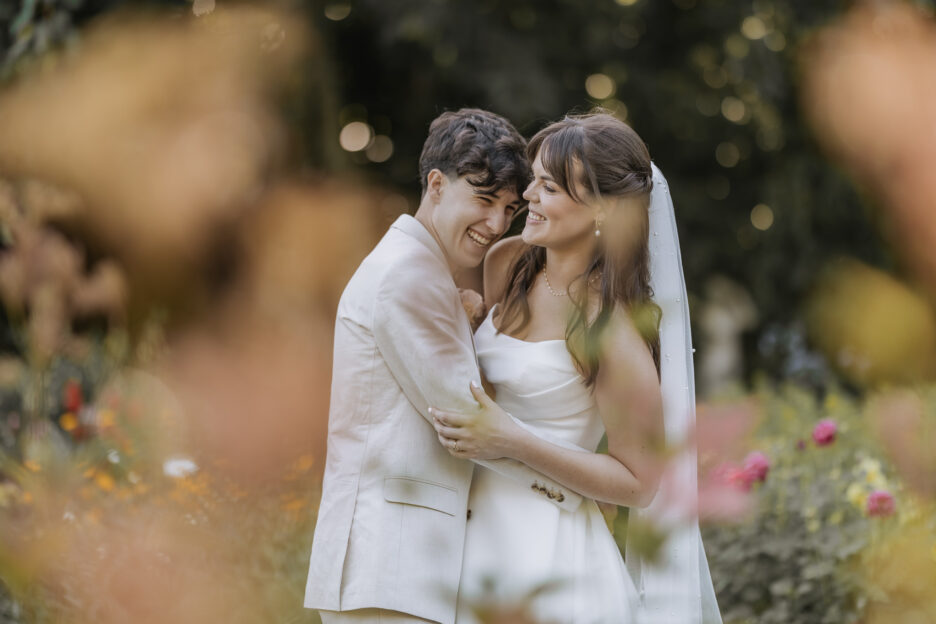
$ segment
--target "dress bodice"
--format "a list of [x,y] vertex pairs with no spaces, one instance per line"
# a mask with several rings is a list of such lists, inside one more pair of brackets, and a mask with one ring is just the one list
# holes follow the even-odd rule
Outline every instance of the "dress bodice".
[[496,401],[500,406],[546,439],[558,439],[590,451],[596,449],[604,433],[604,427],[599,415],[594,397],[577,370],[564,340],[528,341],[518,339],[497,331],[493,323],[494,306],[475,333],[475,343],[480,366],[486,378],[496,390]]

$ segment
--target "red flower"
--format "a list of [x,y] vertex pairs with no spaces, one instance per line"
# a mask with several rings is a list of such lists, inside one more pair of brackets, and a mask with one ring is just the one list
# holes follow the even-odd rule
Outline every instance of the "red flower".
[[83,397],[81,385],[75,379],[68,379],[65,384],[64,389],[64,406],[66,411],[77,415],[83,405]]
[[828,419],[822,419],[815,426],[812,433],[812,438],[818,446],[825,446],[831,444],[835,439],[837,431],[837,425],[834,420]]
[[756,481],[764,482],[770,468],[770,464],[769,460],[765,454],[759,451],[753,451],[744,459],[743,469],[752,483]]
[[875,490],[868,496],[866,504],[866,510],[869,516],[887,517],[893,514],[895,510],[895,500],[890,492],[883,490]]

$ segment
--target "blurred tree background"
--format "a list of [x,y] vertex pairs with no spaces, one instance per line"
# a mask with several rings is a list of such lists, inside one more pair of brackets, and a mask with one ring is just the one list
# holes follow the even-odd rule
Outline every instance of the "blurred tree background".
[[[840,0],[472,0],[313,0],[288,4],[307,16],[318,36],[307,74],[294,76],[296,87],[284,104],[291,122],[293,163],[318,171],[350,173],[374,180],[400,193],[386,211],[413,210],[419,198],[416,163],[429,121],[443,110],[475,105],[506,115],[527,136],[567,112],[602,105],[633,124],[650,146],[652,156],[669,179],[677,209],[687,280],[695,308],[705,297],[710,277],[722,275],[741,285],[753,300],[757,313],[744,332],[744,370],[821,384],[828,373],[825,363],[806,346],[800,304],[824,265],[843,253],[880,267],[895,268],[871,208],[854,184],[823,158],[799,115],[797,84],[799,42],[850,5]],[[143,3],[114,0],[5,0],[0,6],[0,41],[5,49],[4,80],[9,81],[50,59],[49,50],[80,54],[80,30],[102,14]],[[211,0],[146,2],[177,13],[180,19],[225,8]],[[270,37],[288,36],[289,24],[271,26]],[[697,340],[705,349],[703,332],[696,331]],[[931,0],[917,2],[931,9]]]
[[[603,105],[631,123],[649,144],[653,158],[668,177],[677,208],[687,280],[695,305],[704,297],[707,279],[718,274],[744,286],[756,305],[757,318],[744,335],[745,370],[820,382],[826,371],[821,359],[804,348],[800,303],[824,264],[844,253],[885,268],[892,262],[875,225],[873,213],[849,180],[823,159],[799,116],[796,84],[799,41],[848,6],[839,0],[537,0],[316,0],[292,3],[312,22],[320,39],[306,75],[295,75],[297,87],[285,103],[290,121],[295,162],[314,170],[353,172],[398,190],[411,211],[419,200],[416,163],[429,121],[442,111],[468,105],[486,108],[508,116],[526,136],[568,111]],[[142,3],[114,0],[5,0],[0,6],[0,40],[4,48],[3,80],[13,81],[60,53],[80,53],[80,30],[102,14]],[[146,3],[176,12],[181,20],[212,9],[213,1]],[[288,36],[289,24],[274,26],[271,36]],[[385,209],[398,212],[405,206],[400,198]]]

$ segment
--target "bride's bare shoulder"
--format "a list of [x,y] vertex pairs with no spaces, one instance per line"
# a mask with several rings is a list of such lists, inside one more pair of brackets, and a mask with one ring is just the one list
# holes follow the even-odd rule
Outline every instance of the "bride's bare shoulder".
[[486,255],[484,261],[483,273],[484,291],[484,300],[489,306],[500,299],[507,285],[508,270],[518,256],[528,247],[522,240],[521,235],[517,235],[502,239],[493,245]]

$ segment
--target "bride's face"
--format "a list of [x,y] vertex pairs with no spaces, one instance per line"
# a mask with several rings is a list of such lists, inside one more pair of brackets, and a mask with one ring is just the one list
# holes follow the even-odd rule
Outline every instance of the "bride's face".
[[[526,244],[556,249],[565,249],[584,244],[594,244],[595,220],[598,213],[597,209],[587,203],[577,201],[559,186],[550,174],[544,169],[540,152],[533,161],[533,180],[523,194],[523,198],[529,202],[526,223],[521,237]],[[581,197],[585,197],[587,192],[579,185],[574,191]],[[575,165],[577,175],[579,165]]]

